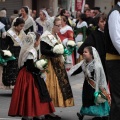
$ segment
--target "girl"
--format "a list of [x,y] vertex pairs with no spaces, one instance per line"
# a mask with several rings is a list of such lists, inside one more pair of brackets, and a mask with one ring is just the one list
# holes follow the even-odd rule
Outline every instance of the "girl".
[[35,48],[39,45],[39,38],[36,42],[36,37],[34,33],[32,32],[30,33],[28,33],[26,38],[23,43],[20,53],[19,58],[18,65],[20,69],[19,73],[17,77],[16,84],[14,89],[10,106],[8,115],[11,116],[21,116],[23,117],[22,120],[28,120],[33,118],[33,120],[38,120],[41,118],[37,117],[43,115],[47,114],[52,113],[55,111],[48,92],[47,89],[46,85],[43,79],[42,77],[41,79],[41,74],[40,74],[42,71],[36,67],[34,66],[35,62],[37,59],[37,52]]
[[[107,86],[106,79],[102,65],[99,57],[98,53],[94,47],[88,46],[89,47],[85,47],[83,53],[83,60],[72,68],[70,71],[71,76],[72,75],[75,75],[83,71],[83,72],[85,76],[85,80],[83,85],[83,89],[82,98],[83,103],[82,107],[80,111],[80,115],[78,112],[77,114],[79,118],[79,120],[82,120],[84,116],[84,115],[97,116],[91,120],[101,120],[101,117],[110,115],[109,114],[109,106],[108,102],[110,103],[109,91]],[[105,97],[103,98],[105,99],[101,98],[99,99],[100,95]],[[99,94],[99,91],[101,91],[101,94]],[[97,93],[99,96],[96,96]]]

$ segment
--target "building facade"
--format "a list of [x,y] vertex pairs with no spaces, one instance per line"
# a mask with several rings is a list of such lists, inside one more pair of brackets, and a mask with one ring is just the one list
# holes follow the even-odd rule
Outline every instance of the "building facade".
[[[7,8],[7,15],[9,16],[13,14],[13,10],[15,9],[19,10],[22,6],[29,6],[29,8],[37,10],[39,13],[39,9],[44,7],[49,8],[50,8],[51,11],[53,15],[56,15],[57,13],[58,7],[62,7],[68,9],[69,9],[70,5],[70,2],[73,0],[0,0],[0,9],[4,8],[3,7]],[[117,0],[86,0],[86,3],[90,5],[91,8],[95,6],[99,6],[100,7],[102,12],[108,13],[110,10],[114,5],[115,3],[116,5]]]

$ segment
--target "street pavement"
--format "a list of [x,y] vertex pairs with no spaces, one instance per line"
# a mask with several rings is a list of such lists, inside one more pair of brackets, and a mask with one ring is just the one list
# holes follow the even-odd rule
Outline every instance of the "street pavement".
[[[76,105],[72,107],[62,108],[63,107],[59,108],[55,108],[56,110],[55,114],[56,114],[62,117],[62,119],[60,120],[78,120],[78,118],[76,114],[76,113],[80,111],[80,108],[82,104],[82,100],[81,95],[82,92],[83,78],[84,77],[82,73],[76,76],[70,77],[70,83],[72,87],[73,93],[75,104]],[[0,90],[0,120],[21,120],[20,117],[9,117],[8,115],[8,111],[10,103],[12,92],[11,90]],[[85,116],[83,120],[91,120],[92,117],[88,116]]]

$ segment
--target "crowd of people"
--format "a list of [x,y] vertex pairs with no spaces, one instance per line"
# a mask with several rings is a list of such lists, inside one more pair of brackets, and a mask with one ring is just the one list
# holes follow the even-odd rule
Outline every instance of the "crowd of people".
[[30,10],[27,6],[23,6],[20,10],[14,10],[14,14],[9,18],[7,16],[7,10],[4,8],[0,10],[0,80],[0,89],[12,89],[12,96],[8,114],[10,116],[22,116],[21,120],[58,120],[63,119],[59,116],[54,114],[55,110],[55,107],[70,107],[74,106],[74,99],[69,79],[68,74],[72,76],[76,75],[82,72],[84,73],[84,81],[82,95],[82,106],[80,110],[77,114],[79,120],[83,120],[85,115],[96,116],[91,120],[119,120],[120,118],[119,114],[120,110],[119,102],[120,98],[119,94],[120,92],[119,84],[120,84],[119,78],[120,62],[120,35],[119,31],[120,21],[119,17],[120,7],[120,0],[118,0],[117,5],[112,9],[108,15],[106,15],[100,11],[100,7],[95,7],[91,9],[88,4],[85,4],[84,13],[77,11],[76,15],[72,15],[70,11],[60,7],[56,16],[51,16],[48,9],[44,8],[40,9],[38,18],[36,10]]

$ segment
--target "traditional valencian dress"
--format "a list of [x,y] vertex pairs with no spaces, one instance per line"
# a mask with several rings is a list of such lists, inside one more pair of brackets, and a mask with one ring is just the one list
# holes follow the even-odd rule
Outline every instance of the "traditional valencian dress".
[[[35,48],[33,47],[32,46],[29,50],[29,45],[27,49],[23,48],[20,53],[19,60],[18,65],[19,63],[20,70],[18,74],[12,97],[10,106],[8,115],[11,116],[21,116],[32,117],[44,115],[52,113],[55,111],[50,97],[44,80],[41,76],[41,70],[35,67],[35,62],[37,59],[37,52]],[[32,41],[28,39],[26,42],[27,43],[31,42]]]
[[11,28],[7,31],[6,41],[5,39],[5,45],[6,49],[10,50],[11,53],[15,56],[16,60],[12,61],[8,61],[7,65],[5,67],[4,65],[3,72],[3,84],[6,86],[11,86],[15,85],[16,77],[18,73],[18,60],[20,49],[21,49],[22,41],[25,39],[26,35],[22,29],[19,34],[20,35],[17,35],[13,27]]
[[83,115],[95,116],[99,117],[108,116],[109,114],[110,108],[107,99],[101,99],[104,100],[100,102],[100,98],[98,103],[98,101],[96,101],[96,96],[95,98],[96,93],[102,89],[104,89],[105,93],[107,93],[106,96],[109,95],[109,91],[107,86],[106,79],[102,65],[98,54],[95,48],[92,47],[94,58],[91,62],[87,63],[83,60],[79,63],[72,67],[70,71],[69,70],[69,74],[74,75],[78,74],[82,72],[84,73],[85,77],[84,84],[83,84],[82,101],[82,107],[80,111],[80,114]]
[[62,55],[58,55],[54,53],[53,53],[52,49],[56,44],[60,42],[60,40],[56,39],[50,32],[46,31],[45,31],[41,37],[41,52],[43,56],[43,57],[47,58],[49,62],[48,63],[48,68],[49,72],[47,73],[47,77],[46,82],[49,93],[51,98],[52,98],[54,105],[54,106],[59,107],[69,107],[74,105],[73,95],[72,92],[68,77],[64,66],[64,61]]
[[[67,42],[70,40],[74,40],[73,37],[73,31],[71,27],[67,25],[61,28],[59,33],[58,34],[58,35],[60,38],[62,42],[65,47],[67,46]],[[66,58],[65,64],[66,70],[69,70],[74,64],[74,53],[71,55],[67,55]]]

